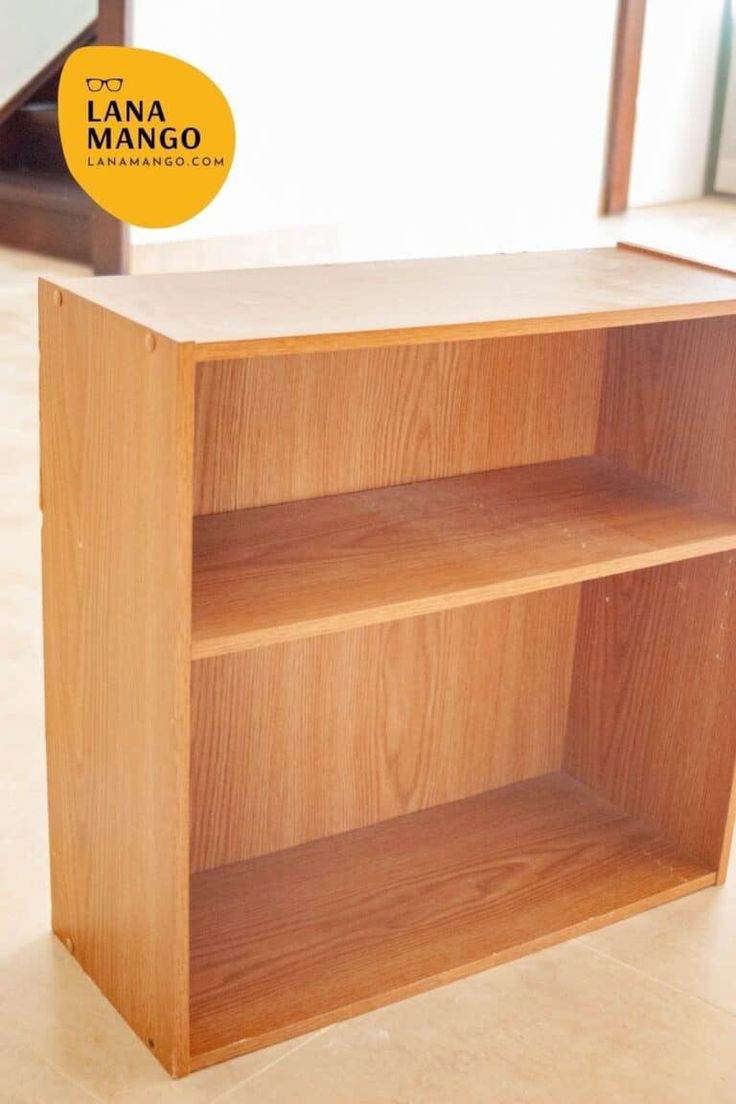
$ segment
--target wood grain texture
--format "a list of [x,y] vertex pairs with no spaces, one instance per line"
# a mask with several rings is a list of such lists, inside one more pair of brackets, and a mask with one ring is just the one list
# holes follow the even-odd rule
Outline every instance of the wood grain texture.
[[736,320],[725,318],[609,331],[597,451],[648,476],[731,511],[736,510],[736,343]]
[[707,867],[683,858],[658,835],[563,775],[551,775],[331,839],[192,877],[192,1064],[194,1068],[287,1038],[562,940],[712,883],[714,875]]
[[188,1058],[188,826],[191,538],[191,459],[193,435],[193,365],[190,353],[160,337],[152,353],[144,345],[145,331],[66,292],[58,306],[51,285],[41,284],[41,428],[46,711],[53,916],[54,931],[169,1071],[185,1072]]
[[[719,867],[719,880],[723,880],[732,828],[736,704],[733,691],[736,654],[731,642],[736,632],[732,557],[706,559],[584,588],[568,753],[568,769],[627,809],[654,824],[682,848]],[[609,331],[597,450],[633,469],[732,513],[736,508],[736,323],[729,317]]]
[[192,690],[192,870],[231,863],[467,796],[561,768],[580,588],[568,587],[540,594],[194,663]]
[[736,313],[736,277],[700,271],[689,266],[613,248],[583,250],[220,272],[209,272],[70,280],[66,286],[80,295],[181,342],[195,342],[197,360],[219,360],[243,356],[420,343],[585,329]]
[[646,7],[646,0],[619,0],[612,80],[603,209],[606,214],[616,214],[625,211],[627,207],[635,128],[637,99]]
[[727,553],[588,584],[583,588],[565,767],[571,774],[670,839],[675,847],[725,874],[727,828],[736,760],[736,697],[733,673],[736,668],[736,556]]
[[607,342],[604,332],[589,332],[273,358],[263,358],[199,365],[196,388],[195,514],[207,514],[588,454],[595,450],[601,382]]
[[736,278],[625,249],[73,282],[79,293],[42,285],[42,483],[47,732],[54,930],[165,1066],[176,1074],[267,1045],[585,931],[722,879],[736,803],[736,433]]
[[685,496],[600,458],[585,457],[481,474],[198,518],[194,527],[193,656],[199,658],[395,620],[540,590],[736,547],[736,516],[704,507]]

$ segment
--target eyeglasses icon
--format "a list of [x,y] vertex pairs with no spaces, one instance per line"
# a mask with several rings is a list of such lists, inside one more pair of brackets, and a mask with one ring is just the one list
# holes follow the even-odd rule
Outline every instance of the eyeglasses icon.
[[123,82],[123,78],[110,78],[106,79],[98,78],[86,78],[86,84],[89,91],[94,92],[98,92],[104,87],[111,92],[116,92],[120,90]]

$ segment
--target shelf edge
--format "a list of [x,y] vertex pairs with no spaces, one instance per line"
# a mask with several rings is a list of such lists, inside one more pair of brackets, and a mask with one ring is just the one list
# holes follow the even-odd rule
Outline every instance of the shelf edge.
[[592,313],[462,323],[449,323],[432,326],[389,329],[282,335],[267,337],[194,343],[196,363],[247,358],[344,351],[350,349],[425,344],[547,334],[722,317],[736,314],[736,298],[658,307],[633,308]]
[[252,650],[425,615],[501,599],[547,590],[711,555],[736,550],[736,528],[730,536],[708,538],[666,548],[625,555],[618,560],[606,561],[604,571],[597,563],[509,580],[505,580],[478,587],[391,603],[367,609],[358,609],[280,625],[229,633],[198,634],[193,626],[192,661]]

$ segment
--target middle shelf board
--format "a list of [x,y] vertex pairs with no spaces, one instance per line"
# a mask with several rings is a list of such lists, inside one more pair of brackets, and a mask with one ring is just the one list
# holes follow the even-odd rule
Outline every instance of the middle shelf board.
[[395,620],[598,578],[736,548],[736,518],[600,457],[589,456],[194,518],[193,658],[197,659]]

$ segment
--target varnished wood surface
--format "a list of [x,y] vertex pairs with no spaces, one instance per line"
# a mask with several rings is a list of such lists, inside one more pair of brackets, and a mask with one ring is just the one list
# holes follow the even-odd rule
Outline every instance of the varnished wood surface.
[[45,652],[54,930],[168,1069],[178,1073],[267,1045],[601,925],[723,878],[734,807],[736,617],[736,372],[736,278],[623,250],[80,282],[80,294],[43,287],[42,431]]
[[580,589],[574,586],[324,637],[194,662],[192,674],[192,868],[196,870],[232,863],[560,769],[562,761]]
[[194,526],[193,657],[199,658],[359,627],[572,583],[736,547],[736,517],[707,509],[684,496],[598,457],[585,457],[544,464],[198,518]]
[[612,248],[584,250],[253,270],[72,280],[65,286],[96,303],[180,342],[195,342],[197,360],[221,360],[229,357],[376,345],[390,345],[581,329],[736,313],[736,277],[700,271],[690,266]]
[[601,404],[598,451],[650,477],[734,512],[736,505],[736,319],[726,318],[611,330],[609,334]]
[[583,589],[565,765],[567,770],[603,795],[660,830],[675,846],[725,875],[736,751],[736,697],[733,674],[736,667],[736,555],[726,553],[587,584]]
[[603,209],[605,213],[616,214],[625,211],[627,207],[634,138],[637,99],[646,7],[646,0],[618,0],[618,14],[613,67]]
[[299,848],[193,876],[191,897],[192,983],[191,1062],[194,1068],[272,1043],[551,944],[714,882],[708,867],[682,857],[660,837],[564,775],[551,775]]
[[195,514],[213,513],[588,454],[595,451],[601,382],[606,350],[606,334],[602,330],[499,339],[220,362],[198,366],[196,389]]
[[53,918],[54,931],[158,1058],[172,1072],[186,1071],[188,1051],[188,829],[191,537],[191,450],[193,430],[193,366],[182,350],[161,338],[153,352],[145,349],[145,331],[66,292],[59,305],[49,284],[41,284],[41,438],[46,711]]
[[[736,596],[733,555],[709,558],[585,588],[581,611],[567,766],[581,778],[669,835],[680,847],[718,867],[720,880],[724,878],[734,812],[734,770],[736,755],[736,701],[733,690],[736,661]],[[736,511],[736,319],[724,318],[609,330],[602,394],[598,450],[623,464],[729,512]]]

